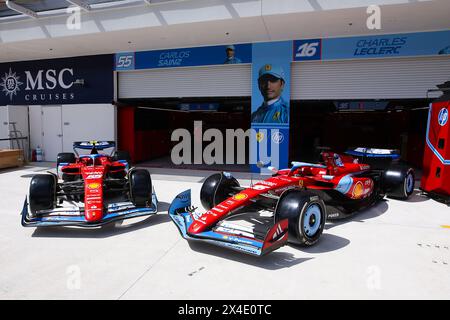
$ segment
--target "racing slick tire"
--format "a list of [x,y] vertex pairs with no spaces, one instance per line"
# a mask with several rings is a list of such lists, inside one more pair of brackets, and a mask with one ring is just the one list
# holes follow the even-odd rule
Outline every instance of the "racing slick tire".
[[113,161],[118,161],[123,160],[127,162],[127,166],[125,170],[116,172],[109,172],[108,174],[111,178],[116,179],[121,179],[125,178],[127,170],[130,168],[131,164],[131,159],[130,155],[128,151],[115,151],[114,155],[112,158]]
[[140,207],[145,207],[151,204],[152,200],[152,183],[150,174],[147,170],[143,169],[134,169],[130,171],[129,176],[130,200],[132,201],[135,206]]
[[225,200],[234,194],[239,193],[233,188],[239,188],[240,186],[239,182],[230,174],[225,173],[217,173],[210,176],[205,180],[202,186],[200,193],[200,199],[203,206],[206,210],[210,210],[212,208]]
[[127,151],[115,151],[113,159],[116,161],[123,160],[127,161],[127,162],[130,167],[131,163],[131,157],[129,152]]
[[279,221],[283,219],[288,219],[289,225],[289,237],[288,241],[303,246],[312,246],[318,241],[324,229],[327,214],[326,213],[326,207],[323,200],[317,195],[309,191],[299,190],[286,190],[281,196],[275,209],[275,220]]
[[383,177],[384,186],[387,197],[396,199],[405,200],[409,198],[412,194],[414,190],[414,186],[415,176],[414,171],[411,167],[405,166],[395,165],[397,166],[392,166],[385,171]]
[[[57,167],[56,165],[57,171],[58,176],[59,174],[58,169],[59,171],[59,165],[62,163],[74,163],[76,162],[76,158],[74,153],[70,153],[69,152],[65,153],[58,153],[57,158]],[[65,181],[73,181],[77,179],[78,178],[77,175],[71,175],[62,173],[62,179]]]
[[50,210],[54,208],[56,203],[56,199],[57,177],[52,174],[38,174],[33,176],[30,183],[29,194],[29,201],[30,211],[32,215],[35,215],[37,211],[42,210]]

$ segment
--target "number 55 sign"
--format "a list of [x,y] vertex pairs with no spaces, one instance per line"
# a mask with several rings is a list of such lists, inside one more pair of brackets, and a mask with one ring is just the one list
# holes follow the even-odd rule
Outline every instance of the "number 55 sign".
[[294,41],[294,61],[315,60],[321,60],[322,50],[322,39],[310,39],[308,40],[298,40]]
[[133,52],[129,53],[117,53],[115,56],[115,70],[117,71],[130,70],[134,70],[135,68],[135,56]]

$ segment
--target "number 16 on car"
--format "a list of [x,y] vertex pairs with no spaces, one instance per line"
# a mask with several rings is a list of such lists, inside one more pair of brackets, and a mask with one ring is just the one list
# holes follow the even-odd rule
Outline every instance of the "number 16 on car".
[[294,41],[294,61],[315,60],[321,60],[322,52],[322,39],[310,39],[308,40],[298,40]]

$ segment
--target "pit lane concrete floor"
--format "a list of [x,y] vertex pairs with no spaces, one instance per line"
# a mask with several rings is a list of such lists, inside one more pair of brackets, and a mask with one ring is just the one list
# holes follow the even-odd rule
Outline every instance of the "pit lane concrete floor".
[[[38,229],[21,227],[19,215],[32,175],[51,169],[52,164],[44,163],[0,172],[0,299],[289,299],[450,299],[450,228],[450,207],[416,193],[406,202],[387,200],[341,223],[328,223],[319,244],[308,249],[286,246],[264,257],[257,258],[202,243],[190,243],[181,238],[176,227],[167,215],[167,207],[176,194],[187,188],[192,188],[193,202],[199,204],[199,192],[202,180],[210,173],[180,170],[150,169],[160,204],[160,213],[138,222],[126,221],[123,225],[96,229]],[[248,174],[236,174],[241,178],[248,178]],[[240,184],[244,185],[250,181],[242,179]]]

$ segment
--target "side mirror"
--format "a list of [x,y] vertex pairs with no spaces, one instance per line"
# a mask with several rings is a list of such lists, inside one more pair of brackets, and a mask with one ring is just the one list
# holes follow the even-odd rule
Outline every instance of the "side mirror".
[[265,165],[263,161],[258,161],[256,164],[257,167],[261,169],[264,168]]

